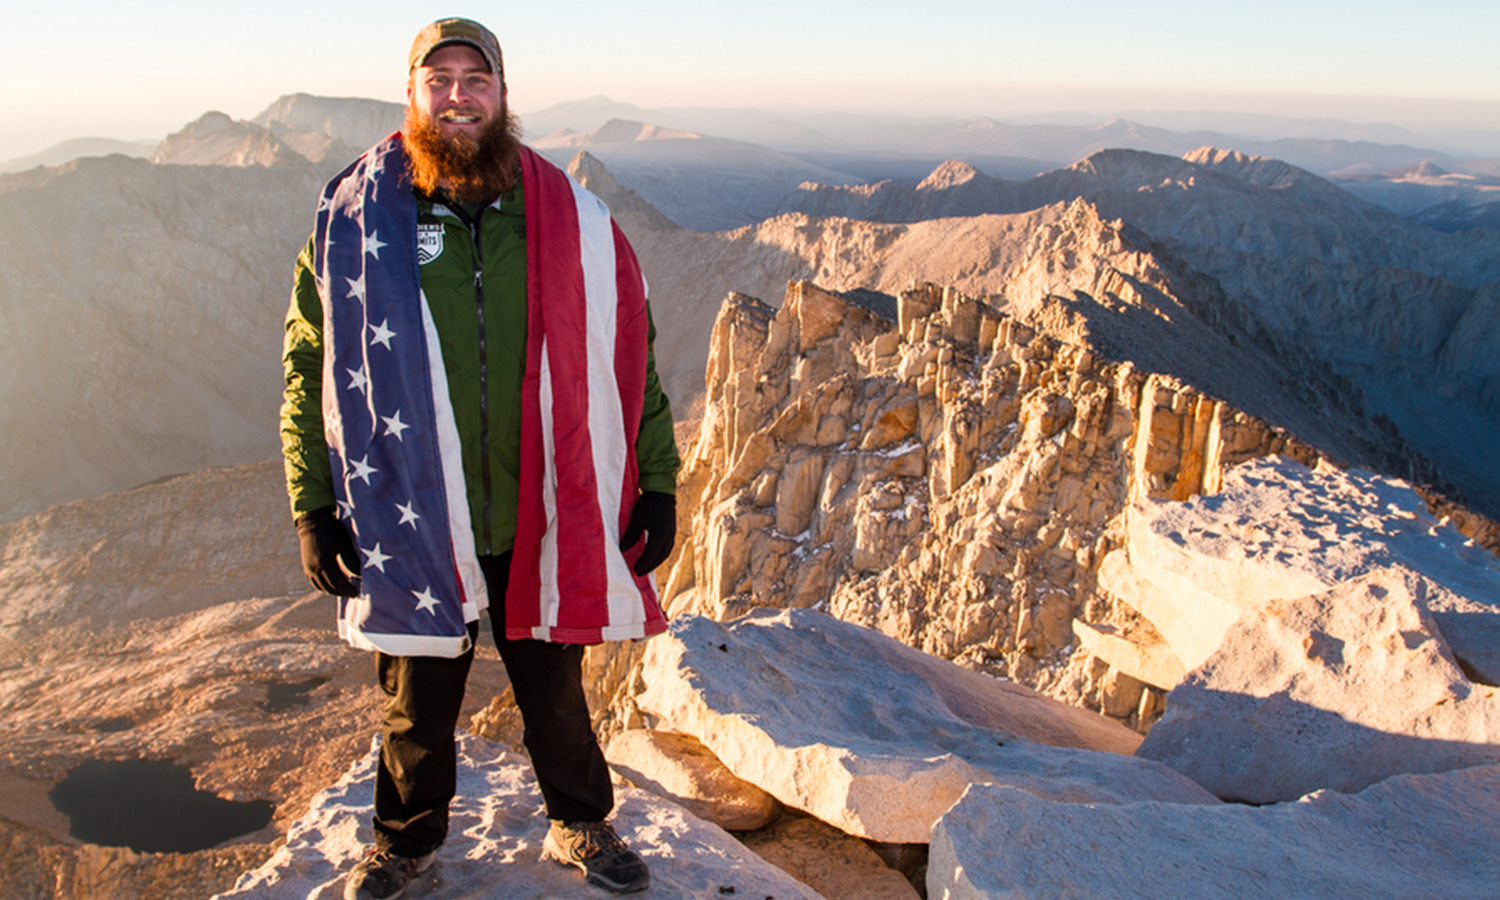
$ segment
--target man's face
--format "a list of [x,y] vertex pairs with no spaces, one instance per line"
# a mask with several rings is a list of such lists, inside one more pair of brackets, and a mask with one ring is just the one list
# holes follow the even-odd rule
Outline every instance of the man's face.
[[500,80],[489,68],[480,52],[469,45],[455,44],[438,48],[430,54],[424,64],[413,69],[408,87],[408,102],[411,109],[423,119],[434,124],[446,141],[473,144],[486,124],[501,114],[505,102]]

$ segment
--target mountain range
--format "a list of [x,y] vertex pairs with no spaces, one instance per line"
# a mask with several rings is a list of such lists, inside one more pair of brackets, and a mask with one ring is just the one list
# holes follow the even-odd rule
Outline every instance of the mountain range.
[[[816,862],[771,873],[740,844],[662,799],[624,788],[617,822],[649,853],[661,896],[795,895],[860,896],[826,847],[856,845],[904,896],[964,883],[967,896],[1034,896],[1002,885],[1086,876],[1093,896],[1126,881],[1102,843],[1144,835],[1126,895],[1357,893],[1473,895],[1492,881],[1497,769],[1444,770],[1496,760],[1497,600],[1500,491],[1489,457],[1500,433],[1500,233],[1480,228],[1445,233],[1364,200],[1310,168],[1217,145],[1164,152],[1112,147],[1008,178],[944,155],[920,178],[873,181],[725,132],[636,113],[562,125],[535,141],[606,202],[636,249],[651,288],[658,365],[680,422],[679,543],[658,575],[673,635],[589,649],[585,679],[600,736],[701,741],[699,757],[752,783],[802,836],[783,845]],[[329,599],[305,587],[275,459],[281,325],[294,255],[306,239],[319,186],[400,114],[395,104],[291,95],[250,121],[206,112],[139,159],[117,154],[0,176],[0,442],[0,786],[0,879],[20,897],[303,896],[332,889],[363,838],[379,697],[364,656],[338,643]],[[170,759],[222,797],[274,802],[271,825],[208,851],[162,855],[80,843],[48,792],[88,759]],[[501,860],[540,898],[594,890],[530,851],[545,821],[493,818],[494,784],[531,798],[521,761],[464,736],[462,827],[437,868],[449,891],[486,896]],[[469,730],[516,745],[521,727],[493,648],[480,647],[464,716]],[[1085,745],[1044,763],[1025,735],[1070,725],[1111,733],[1116,749]],[[1116,803],[1149,783],[1166,775],[1208,802]],[[1442,190],[1459,169],[1429,161],[1384,178]],[[1269,854],[1284,862],[1271,878],[1226,876]],[[786,119],[753,125],[813,143],[813,128]],[[980,146],[1010,126],[947,123]],[[1170,768],[1125,757],[1143,734]],[[1203,870],[1205,887],[1183,887],[1178,863]],[[824,130],[889,127],[849,116]],[[1088,835],[1060,853],[1053,835]],[[667,778],[634,766],[641,787]],[[696,231],[715,216],[738,227]]]
[[[1142,246],[1205,279],[1201,296],[1223,296],[1236,306],[1224,330],[1251,346],[1264,331],[1362,387],[1361,412],[1389,422],[1436,465],[1450,489],[1485,511],[1500,508],[1494,476],[1481,453],[1497,435],[1496,236],[1482,228],[1448,236],[1362,201],[1325,178],[1282,161],[1205,148],[1180,157],[1112,149],[1027,179],[998,179],[956,159],[939,165],[914,187],[893,180],[865,185],[765,147],[623,118],[544,137],[535,142],[611,202],[642,257],[662,333],[657,352],[665,383],[683,413],[695,408],[717,303],[731,291],[777,299],[787,281],[806,278],[837,290],[864,288],[894,293],[917,280],[948,284],[1001,305],[1031,302],[1009,287],[1032,228],[1082,197],[1104,220],[1119,219],[1142,232]],[[92,159],[0,177],[0,298],[9,333],[37,336],[5,350],[0,445],[0,515],[9,516],[205,465],[261,459],[275,451],[276,345],[290,262],[308,230],[316,187],[363,144],[399,123],[398,104],[291,94],[248,122],[208,113],[159,145],[154,160]],[[994,138],[996,122],[948,130]],[[704,232],[690,224],[747,222],[733,230]]]

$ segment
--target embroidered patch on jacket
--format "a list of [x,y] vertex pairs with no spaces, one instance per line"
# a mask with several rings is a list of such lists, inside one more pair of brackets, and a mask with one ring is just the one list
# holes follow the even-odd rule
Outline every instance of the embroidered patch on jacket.
[[440,256],[444,247],[444,225],[440,223],[418,223],[417,230],[417,255],[419,264],[426,265]]

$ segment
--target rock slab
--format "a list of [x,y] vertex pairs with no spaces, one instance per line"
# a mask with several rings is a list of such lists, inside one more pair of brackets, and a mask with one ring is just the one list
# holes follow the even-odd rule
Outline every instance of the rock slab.
[[[471,735],[459,734],[458,795],[451,810],[449,840],[438,852],[437,865],[409,888],[409,897],[440,896],[447,900],[475,899],[503,896],[510,900],[598,900],[602,892],[584,881],[581,871],[539,858],[548,824],[530,768],[516,753]],[[621,836],[645,858],[652,871],[652,898],[742,897],[817,900],[820,895],[764,861],[717,827],[643,791],[623,787],[617,791],[617,806],[612,819]],[[316,796],[308,815],[290,827],[286,844],[262,866],[242,876],[233,889],[215,899],[298,900],[335,900],[342,897],[343,877],[369,843],[377,753],[373,748],[337,784]]]
[[623,732],[610,742],[605,753],[611,768],[633,784],[684,807],[694,814],[729,831],[752,831],[766,827],[781,814],[780,804],[770,795],[733,774],[697,739],[682,733],[637,729]]
[[1400,900],[1496,897],[1500,883],[1500,766],[1485,766],[1436,775],[1399,776],[1356,795],[1322,791],[1292,803],[1259,808],[1231,805],[1213,807],[1144,803],[1121,806],[1051,803],[999,785],[976,785],[934,826],[927,885],[930,900],[1138,900],[1324,900],[1335,897]]
[[1243,463],[1228,472],[1221,492],[1180,503],[1148,501],[1130,512],[1128,571],[1101,570],[1101,583],[1150,618],[1190,670],[1217,650],[1221,637],[1244,610],[1259,608],[1270,601],[1299,599],[1384,569],[1412,573],[1428,583],[1423,600],[1456,656],[1478,682],[1500,685],[1500,560],[1428,512],[1426,501],[1405,482],[1359,470],[1344,471],[1325,464],[1312,470],[1288,458],[1268,457]]
[[1407,569],[1380,570],[1303,598],[1272,601],[1260,609],[1247,611],[1225,636],[1221,649],[1170,693],[1166,712],[1136,754],[1168,764],[1223,798],[1258,803],[1292,800],[1318,788],[1354,792],[1396,774],[1434,772],[1500,761],[1500,702],[1496,689],[1471,683],[1457,664],[1427,607],[1433,584]]
[[740,778],[850,834],[879,841],[926,843],[933,822],[974,782],[999,782],[1056,801],[1118,803],[1152,800],[1190,804],[1217,802],[1201,788],[1166,767],[1121,755],[1134,749],[1137,737],[1120,724],[917,651],[879,633],[811,610],[757,611],[728,624],[685,615],[649,644],[642,672],[648,689],[637,698],[641,709],[700,739]]

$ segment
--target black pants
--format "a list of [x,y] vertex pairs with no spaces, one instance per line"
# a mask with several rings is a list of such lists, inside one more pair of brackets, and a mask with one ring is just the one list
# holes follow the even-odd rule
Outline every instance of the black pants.
[[[448,806],[457,786],[454,736],[473,650],[458,658],[376,656],[379,682],[387,698],[375,797],[375,838],[377,847],[405,856],[420,856],[438,848],[447,836]],[[524,723],[524,737],[549,818],[570,821],[602,821],[612,809],[614,800],[609,772],[593,731],[582,683],[583,645],[556,644],[535,640],[505,640],[504,599],[510,560],[510,554],[479,558],[489,589],[491,625],[500,655],[506,667]],[[477,637],[478,623],[469,624],[471,637]]]

